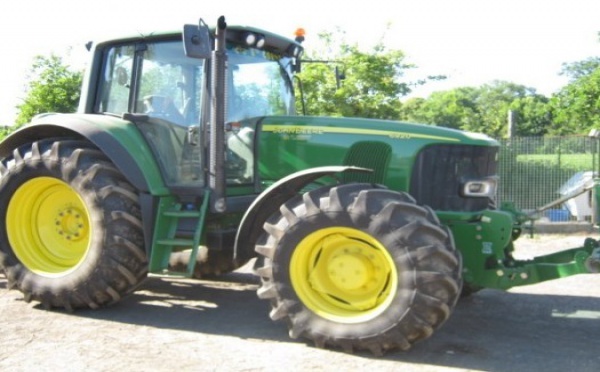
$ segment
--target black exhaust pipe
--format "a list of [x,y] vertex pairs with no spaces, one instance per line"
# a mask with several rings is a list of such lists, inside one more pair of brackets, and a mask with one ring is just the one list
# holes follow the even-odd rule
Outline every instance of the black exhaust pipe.
[[209,186],[212,192],[211,199],[211,211],[218,213],[226,212],[225,180],[224,162],[225,158],[225,123],[227,107],[226,76],[227,65],[226,42],[226,26],[225,17],[222,16],[218,19],[216,31],[216,43],[212,58],[211,95],[210,147],[209,180]]

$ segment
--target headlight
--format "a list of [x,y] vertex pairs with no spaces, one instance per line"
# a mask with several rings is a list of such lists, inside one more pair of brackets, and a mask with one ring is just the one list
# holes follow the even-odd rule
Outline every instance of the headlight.
[[255,47],[259,49],[263,48],[265,44],[265,37],[262,35],[257,33],[251,32],[246,32],[242,35],[242,39],[245,44],[250,47]]
[[463,183],[461,191],[461,195],[465,197],[486,197],[491,198],[495,197],[496,193],[497,185],[497,177],[489,177],[484,179],[474,180],[470,180]]

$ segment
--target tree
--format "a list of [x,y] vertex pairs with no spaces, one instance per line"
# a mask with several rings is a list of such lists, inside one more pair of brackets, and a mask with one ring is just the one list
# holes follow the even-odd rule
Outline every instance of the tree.
[[[399,115],[401,104],[399,99],[410,92],[409,82],[402,82],[403,72],[414,66],[405,62],[405,54],[399,50],[388,50],[381,41],[372,50],[367,52],[361,51],[356,44],[348,44],[344,39],[342,31],[337,34],[325,33],[319,35],[325,49],[307,55],[306,59],[320,62],[313,63],[305,61],[303,65],[303,69],[299,76],[301,83],[307,115],[321,115],[355,117],[363,117],[385,119],[397,119]],[[334,70],[338,72],[337,76],[343,74],[345,78],[340,82],[335,80],[336,74]],[[331,62],[322,62],[326,60]]]
[[544,135],[550,124],[549,110],[547,105],[548,99],[544,96],[536,93],[535,89],[504,81],[496,81],[477,87],[463,87],[433,93],[425,100],[417,104],[409,100],[404,105],[401,110],[401,119],[406,120],[415,119],[420,122],[474,132],[481,132],[496,138],[504,137],[507,133],[507,114],[510,110],[515,112],[518,125],[517,130],[517,135]]
[[412,97],[403,102],[401,107],[399,119],[404,121],[416,123],[435,123],[435,121],[432,121],[427,114],[426,107],[424,106],[428,104],[428,100],[420,97]]
[[531,94],[516,99],[510,104],[509,109],[515,113],[516,125],[515,136],[542,136],[548,134],[552,124],[552,120],[551,109],[549,103],[549,99],[543,95],[535,94]]
[[600,128],[600,58],[592,58],[582,61],[563,65],[563,73],[569,76],[571,79],[570,83],[564,87],[552,97],[550,105],[552,109],[553,123],[550,132],[556,135],[579,134],[587,134],[591,128]]
[[30,76],[27,85],[27,94],[23,102],[16,107],[19,110],[16,121],[18,127],[28,122],[36,115],[47,112],[67,113],[76,111],[79,99],[82,80],[82,72],[78,71],[72,71],[63,61],[61,57],[54,55],[48,57],[40,56],[36,56],[30,72]]
[[1,127],[0,130],[0,140],[2,140],[10,133],[10,129],[6,127]]
[[501,138],[507,135],[508,124],[507,115],[509,111],[513,111],[516,116],[517,127],[516,134],[521,136],[534,135],[544,135],[550,123],[550,117],[546,115],[548,98],[537,93],[535,89],[522,85],[504,81],[495,81],[490,84],[485,84],[479,90],[477,101],[477,106],[481,116],[481,122],[463,129],[474,131],[480,131],[496,138]]
[[589,57],[587,59],[570,63],[563,63],[560,75],[564,75],[570,78],[570,81],[573,82],[582,77],[587,76],[591,74],[600,67],[600,57]]
[[477,92],[475,88],[469,87],[462,87],[446,91],[433,92],[427,99],[421,99],[421,101],[409,100],[402,106],[400,119],[404,120],[458,129],[469,127],[471,122],[478,122],[478,114],[475,101],[477,96]]

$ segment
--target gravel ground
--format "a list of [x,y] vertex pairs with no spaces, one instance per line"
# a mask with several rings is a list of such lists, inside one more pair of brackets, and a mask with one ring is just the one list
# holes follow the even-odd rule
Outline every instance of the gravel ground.
[[[108,371],[125,369],[129,371],[281,371],[325,370],[432,371],[478,370],[483,371],[597,371],[600,363],[597,338],[600,330],[600,276],[589,274],[513,289],[508,292],[485,290],[460,301],[450,319],[438,332],[409,351],[392,353],[378,359],[368,354],[347,354],[340,351],[318,349],[301,341],[288,339],[286,325],[269,321],[267,304],[256,298],[257,281],[246,269],[226,276],[220,281],[181,280],[150,278],[140,290],[117,305],[98,311],[81,311],[71,314],[61,311],[45,311],[35,303],[25,304],[19,292],[6,290],[6,280],[0,276],[0,318],[3,322],[0,332],[0,370],[34,371]],[[524,237],[518,241],[517,250],[521,258],[582,245],[585,234],[567,235],[540,235],[533,238]]]

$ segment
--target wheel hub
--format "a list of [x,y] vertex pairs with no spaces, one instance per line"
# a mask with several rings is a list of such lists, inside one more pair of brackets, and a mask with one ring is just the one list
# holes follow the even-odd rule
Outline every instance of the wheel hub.
[[73,270],[82,262],[86,255],[91,241],[91,234],[90,217],[84,202],[76,191],[70,185],[58,179],[49,177],[36,177],[20,185],[12,196],[7,209],[6,225],[9,241],[15,254],[22,264],[31,271],[43,276],[55,277],[65,275]]
[[372,236],[360,230],[344,227],[330,227],[313,232],[303,239],[294,251],[290,264],[290,274],[293,287],[304,304],[314,312],[326,318],[348,323],[359,322],[376,316],[387,308],[396,292],[397,272],[393,260],[385,248]]
[[372,265],[365,257],[358,254],[339,254],[332,258],[328,264],[328,268],[331,281],[334,285],[343,290],[354,290],[365,286],[368,282],[373,270]]
[[84,237],[85,225],[84,226],[85,221],[82,212],[77,208],[67,207],[59,210],[55,219],[56,233],[68,240],[74,241],[82,239]]

